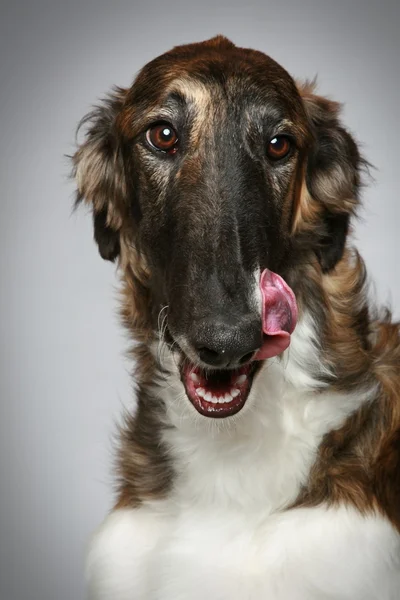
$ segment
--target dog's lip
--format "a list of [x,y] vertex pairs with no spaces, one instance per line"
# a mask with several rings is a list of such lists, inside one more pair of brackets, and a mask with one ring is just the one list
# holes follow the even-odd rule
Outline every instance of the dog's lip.
[[215,418],[222,418],[234,415],[244,407],[251,388],[254,375],[260,362],[249,363],[237,369],[230,370],[208,371],[194,365],[186,360],[183,360],[181,366],[181,376],[187,396],[194,408],[203,416]]

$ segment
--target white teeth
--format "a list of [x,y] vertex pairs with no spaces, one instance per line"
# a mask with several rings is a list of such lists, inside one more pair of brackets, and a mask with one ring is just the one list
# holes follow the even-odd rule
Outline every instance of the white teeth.
[[196,373],[192,372],[191,374],[190,372],[190,379],[195,383],[200,383],[200,379]]
[[[229,395],[217,397],[208,392],[206,394],[205,392],[202,388],[198,388],[200,389],[196,390],[198,395],[202,397],[208,402],[212,403],[213,404],[219,404],[231,401],[231,398],[229,394],[230,400],[225,399]],[[201,390],[200,394],[199,390]]]
[[240,394],[240,390],[236,388],[231,389],[230,392],[220,396],[214,396],[212,393],[208,392],[202,387],[198,387],[196,390],[197,395],[205,400],[210,403],[214,404],[218,404],[229,403]]
[[235,383],[240,385],[244,383],[247,379],[247,376],[245,374],[241,374],[236,380]]

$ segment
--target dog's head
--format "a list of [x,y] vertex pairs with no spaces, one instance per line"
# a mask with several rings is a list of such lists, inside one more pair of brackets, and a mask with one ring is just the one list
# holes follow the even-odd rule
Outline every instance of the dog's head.
[[241,408],[250,387],[251,360],[262,344],[259,280],[261,272],[266,268],[286,279],[295,290],[298,266],[314,260],[321,272],[331,271],[342,256],[350,217],[357,205],[360,159],[356,144],[338,121],[338,105],[313,93],[312,85],[297,86],[288,73],[268,56],[256,51],[240,48],[220,36],[207,42],[177,47],[146,65],[129,90],[116,89],[111,98],[87,117],[88,135],[74,157],[78,186],[78,200],[84,199],[93,206],[95,236],[102,258],[120,261],[121,268],[137,273],[139,263],[146,280],[139,283],[149,291],[154,330],[160,310],[167,306],[169,339],[187,360],[182,371],[186,389],[197,409],[207,415],[207,382],[214,378],[214,401],[225,390],[225,408],[211,411],[214,416],[231,414]]

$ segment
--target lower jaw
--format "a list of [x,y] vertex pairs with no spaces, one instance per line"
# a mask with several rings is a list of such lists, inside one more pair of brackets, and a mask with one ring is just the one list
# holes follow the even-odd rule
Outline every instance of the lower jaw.
[[181,367],[181,376],[188,399],[194,407],[201,415],[212,418],[224,418],[235,415],[244,407],[250,392],[254,376],[261,362],[254,362],[235,370],[219,371],[204,371],[191,364]]

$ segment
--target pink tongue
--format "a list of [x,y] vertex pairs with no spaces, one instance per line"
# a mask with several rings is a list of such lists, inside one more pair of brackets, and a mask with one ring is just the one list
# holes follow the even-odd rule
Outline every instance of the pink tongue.
[[260,282],[260,287],[262,295],[262,327],[264,335],[264,340],[263,345],[254,358],[257,360],[263,360],[280,354],[290,345],[290,336],[296,326],[297,318],[297,306],[295,296],[292,290],[282,278],[277,274],[267,269],[265,269],[261,275]]

